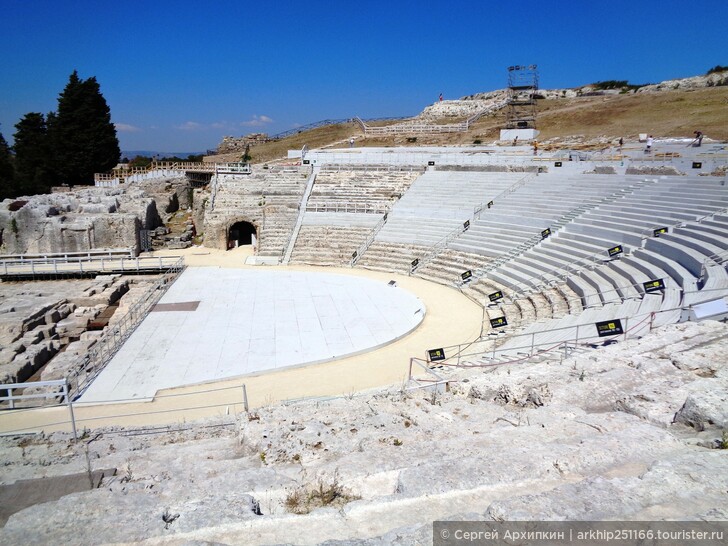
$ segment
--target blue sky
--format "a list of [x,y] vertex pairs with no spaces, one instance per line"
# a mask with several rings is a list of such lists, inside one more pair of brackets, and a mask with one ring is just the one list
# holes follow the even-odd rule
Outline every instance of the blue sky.
[[439,97],[452,98],[505,87],[508,65],[538,63],[542,88],[572,87],[610,78],[642,83],[701,74],[717,64],[728,65],[728,0],[613,0],[608,2],[532,0],[513,2],[471,1],[265,1],[90,1],[0,0],[0,132],[11,142],[14,126],[26,112],[55,110],[58,96],[75,68],[83,79],[95,75],[110,107],[122,150],[199,151],[215,147],[223,136],[260,132],[274,133],[326,118],[414,115]]

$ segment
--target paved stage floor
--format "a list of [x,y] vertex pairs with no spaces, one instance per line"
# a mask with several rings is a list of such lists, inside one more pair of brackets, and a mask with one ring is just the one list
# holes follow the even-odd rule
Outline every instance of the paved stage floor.
[[425,307],[418,298],[404,290],[381,281],[359,277],[324,273],[254,269],[229,269],[213,267],[188,267],[139,326],[80,399],[86,402],[152,398],[159,389],[181,386],[330,360],[378,348],[404,336],[416,328],[424,318]]

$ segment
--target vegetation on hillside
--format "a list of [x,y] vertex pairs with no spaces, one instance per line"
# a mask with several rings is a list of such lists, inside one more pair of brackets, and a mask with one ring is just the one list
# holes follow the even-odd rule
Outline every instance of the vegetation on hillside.
[[707,71],[706,75],[710,75],[715,73],[719,73],[723,72],[728,71],[728,66],[726,66],[716,65],[716,66],[712,68]]
[[0,199],[4,198],[9,189],[13,187],[15,175],[14,172],[13,160],[10,148],[1,132],[0,134]]
[[650,84],[631,84],[626,80],[605,80],[607,81],[602,81],[592,84],[593,87],[598,90],[613,90],[617,89],[626,91],[635,90]]
[[203,154],[194,155],[196,154],[192,154],[184,158],[176,156],[162,157],[153,157],[138,155],[131,159],[125,158],[120,163],[127,165],[131,168],[147,168],[153,161],[158,162],[178,163],[183,162],[202,162]]

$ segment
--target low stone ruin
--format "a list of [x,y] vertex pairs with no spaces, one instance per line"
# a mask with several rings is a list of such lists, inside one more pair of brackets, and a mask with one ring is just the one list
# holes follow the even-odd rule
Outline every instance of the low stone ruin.
[[154,230],[164,225],[180,208],[187,209],[192,206],[192,191],[185,177],[165,180],[152,180],[111,188],[77,188],[61,192],[5,200],[0,205],[0,254],[30,254],[76,252],[99,248],[132,248],[139,251],[139,229]]
[[[17,283],[1,283],[0,288],[0,383],[13,383],[27,381],[60,352],[64,361],[84,353],[96,340],[104,324],[97,325],[99,332],[87,332],[92,323],[111,305],[117,302],[129,289],[129,281],[117,275],[103,275],[94,279],[35,282],[31,284]],[[38,380],[62,379],[67,375],[68,367],[54,361],[53,365],[46,365]]]

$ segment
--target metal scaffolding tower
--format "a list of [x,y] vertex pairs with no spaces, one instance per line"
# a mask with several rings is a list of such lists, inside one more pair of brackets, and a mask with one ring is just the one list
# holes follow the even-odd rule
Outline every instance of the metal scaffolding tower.
[[506,129],[535,129],[536,121],[536,92],[538,88],[538,76],[537,65],[517,65],[508,67],[508,106],[506,124]]

